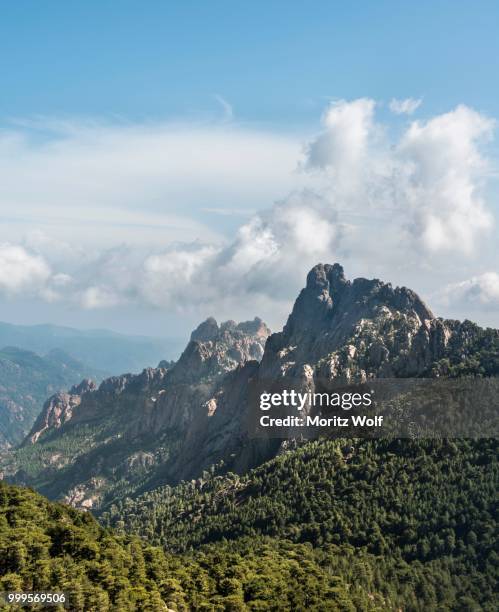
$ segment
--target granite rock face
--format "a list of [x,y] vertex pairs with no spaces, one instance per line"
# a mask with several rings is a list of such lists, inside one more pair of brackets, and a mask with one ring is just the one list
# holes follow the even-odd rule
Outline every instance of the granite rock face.
[[60,392],[52,396],[46,401],[25,442],[36,443],[40,436],[47,430],[59,429],[61,426],[72,418],[74,409],[80,404],[84,395],[96,389],[95,383],[88,379],[84,379],[81,383],[72,387],[69,392]]
[[270,334],[270,330],[261,319],[256,318],[252,321],[244,322],[238,324],[230,320],[223,323],[219,326],[214,318],[208,318],[193,331],[188,345],[175,366],[171,371],[168,380],[172,382],[197,382],[206,377],[218,376],[230,371],[248,361],[255,360],[260,361],[263,355],[266,339]]
[[446,356],[450,345],[468,345],[480,332],[479,328],[468,322],[447,321],[437,318],[415,292],[405,287],[395,287],[378,279],[368,280],[360,277],[352,281],[346,279],[340,264],[320,265],[314,267],[308,275],[306,287],[301,291],[283,331],[271,336],[260,367],[260,376],[270,378],[284,376],[299,378],[305,370],[312,368],[314,375],[329,379],[333,378],[347,382],[358,382],[375,377],[413,377],[432,374],[431,367]]

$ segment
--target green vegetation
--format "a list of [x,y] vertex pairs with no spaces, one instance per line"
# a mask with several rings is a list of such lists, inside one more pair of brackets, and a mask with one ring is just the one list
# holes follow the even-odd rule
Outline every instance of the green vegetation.
[[[144,429],[138,419],[150,412],[158,390],[145,379],[118,397],[103,392],[83,422],[68,422],[60,429],[46,432],[40,442],[17,449],[3,464],[6,478],[14,474],[18,482],[33,482],[42,493],[100,509],[100,526],[91,515],[44,499],[30,490],[0,484],[0,590],[63,590],[71,593],[71,610],[90,612],[148,610],[277,611],[298,610],[374,610],[491,612],[497,608],[498,561],[497,540],[498,443],[495,439],[371,440],[319,440],[298,444],[242,476],[229,472],[234,445],[221,462],[193,481],[157,488],[160,483],[169,482],[168,462],[182,468],[179,450],[186,440],[185,431],[164,427]],[[425,374],[439,383],[425,388],[434,401],[438,415],[447,420],[448,413],[434,392],[452,379],[449,410],[462,406],[466,387],[479,411],[463,411],[466,416],[480,415],[480,424],[494,423],[499,369],[499,336],[495,330],[481,330],[467,321],[446,347],[446,358],[434,363]],[[199,395],[181,395],[183,407]],[[408,408],[410,394],[396,399]]]
[[376,558],[375,572],[379,579],[375,590],[406,609],[492,610],[498,572],[497,537],[495,507],[498,485],[497,440],[449,440],[433,441],[385,440],[348,442],[338,440],[312,442],[282,455],[241,477],[230,473],[225,477],[206,473],[197,481],[158,489],[133,500],[127,499],[103,515],[106,523],[142,536],[173,551],[189,551],[203,544],[264,535],[313,545],[327,550],[329,546],[352,547]]
[[[157,487],[155,468],[164,464],[170,455],[179,446],[179,436],[172,432],[163,432],[156,436],[144,437],[137,441],[132,441],[118,434],[120,428],[112,414],[95,422],[79,423],[74,427],[70,421],[64,428],[65,435],[59,435],[60,430],[49,431],[43,438],[43,443],[28,444],[16,449],[0,459],[0,468],[7,474],[16,474],[15,484],[30,485],[36,482],[36,490],[51,499],[62,499],[64,494],[69,488],[68,483],[83,481],[86,474],[98,465],[99,469],[99,477],[95,479],[92,493],[98,501],[104,505],[115,499],[120,499],[143,487],[148,489]],[[151,464],[145,465],[139,461],[133,462],[131,458],[149,456]]]
[[204,547],[194,555],[172,555],[151,546],[134,537],[119,536],[99,526],[91,515],[47,500],[30,490],[0,483],[0,590],[66,591],[70,596],[70,609],[75,612],[137,611],[194,610],[338,610],[345,611],[394,609],[391,602],[371,590],[377,582],[375,558],[362,551],[358,553],[351,548],[329,547],[323,551],[316,551],[310,545],[260,538],[256,540],[240,540],[235,547],[226,543]]
[[463,345],[452,338],[450,344],[447,348],[448,356],[433,364],[429,373],[433,376],[448,376],[452,378],[463,376],[499,376],[499,331],[491,328],[484,329],[469,321],[465,321],[462,325],[464,337],[468,337],[468,342]]
[[186,610],[284,610],[394,610],[421,611],[434,610],[493,611],[498,574],[494,507],[498,481],[497,442],[490,440],[468,441],[321,441],[311,442],[282,455],[241,477],[231,474],[220,476],[215,469],[194,482],[161,488],[113,507],[101,519],[114,527],[101,527],[91,515],[47,500],[31,490],[0,483],[0,590],[67,591],[71,597],[71,610],[84,612]]

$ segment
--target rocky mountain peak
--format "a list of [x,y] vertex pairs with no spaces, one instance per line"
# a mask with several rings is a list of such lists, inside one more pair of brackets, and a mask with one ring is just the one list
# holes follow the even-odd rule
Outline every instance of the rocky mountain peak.
[[421,321],[433,319],[433,314],[416,293],[405,287],[398,287],[394,289],[390,283],[385,283],[377,279],[356,278],[352,281],[346,279],[343,268],[339,263],[332,264],[317,264],[307,275],[306,287],[300,292],[284,330],[287,337],[302,329],[311,330],[337,327],[345,319],[373,317],[383,307],[411,315],[416,315]]
[[198,326],[191,334],[190,341],[197,342],[214,342],[230,338],[230,336],[238,337],[247,336],[266,339],[271,334],[270,330],[263,321],[259,317],[255,317],[252,321],[248,321],[237,323],[232,320],[227,320],[219,325],[214,317],[209,317]]
[[347,279],[342,266],[336,264],[318,264],[309,272],[305,288],[300,293],[282,332],[271,336],[266,353],[262,361],[262,371],[271,377],[279,372],[298,373],[305,363],[317,363],[322,359],[342,349],[351,354],[353,350],[344,348],[353,345],[357,355],[373,344],[372,354],[378,356],[382,362],[391,350],[398,353],[409,351],[418,332],[437,327],[434,315],[416,293],[405,287],[394,287],[377,279],[356,278],[352,281]]
[[329,293],[338,293],[346,286],[350,285],[350,281],[346,279],[343,267],[338,263],[333,264],[318,264],[311,269],[307,276],[306,285],[306,289],[310,290],[327,288]]
[[81,395],[85,393],[91,392],[97,389],[95,382],[90,379],[83,379],[80,383],[75,385],[70,389],[69,394],[72,395]]
[[[89,381],[84,381],[81,384],[72,388],[69,393],[65,392],[59,392],[50,397],[44,404],[42,410],[23,444],[29,443],[34,444],[47,429],[58,429],[72,418],[74,409],[81,404],[82,395],[76,391],[82,384]],[[88,390],[96,389],[92,382],[93,388]]]
[[218,336],[220,332],[220,329],[217,322],[214,317],[209,317],[204,321],[192,332],[190,337],[191,341],[198,342],[206,342],[215,340]]
[[174,382],[185,382],[197,380],[208,377],[212,378],[234,369],[248,361],[253,360],[260,361],[263,355],[265,343],[271,331],[262,320],[256,316],[254,320],[237,323],[231,320],[218,324],[214,317],[209,317],[192,332],[190,342],[176,364],[168,374],[168,380]]

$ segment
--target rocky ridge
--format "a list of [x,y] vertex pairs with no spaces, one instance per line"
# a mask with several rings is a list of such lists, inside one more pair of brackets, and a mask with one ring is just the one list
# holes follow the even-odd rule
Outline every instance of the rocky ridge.
[[[195,330],[187,347],[172,369],[148,369],[138,376],[125,375],[104,381],[99,388],[83,394],[80,401],[65,412],[71,415],[51,437],[51,445],[56,440],[78,440],[82,444],[62,473],[55,470],[47,458],[38,476],[28,484],[45,483],[41,491],[51,497],[62,497],[84,507],[104,507],[118,494],[199,477],[202,471],[222,462],[224,471],[244,472],[280,452],[279,440],[249,440],[247,423],[250,385],[255,379],[300,378],[310,387],[318,377],[353,383],[377,377],[452,376],[455,368],[468,368],[471,373],[489,374],[499,370],[499,331],[484,330],[468,321],[461,322],[438,319],[411,289],[395,287],[376,279],[346,279],[342,266],[319,264],[312,269],[283,330],[269,336],[269,330],[259,319],[243,324],[228,322],[219,326],[214,319],[208,319]],[[36,444],[52,452],[43,435],[37,437]],[[81,435],[92,428],[95,433]]]
[[178,391],[185,398],[189,385],[211,384],[224,375],[249,361],[262,359],[265,342],[271,331],[259,318],[238,324],[232,321],[223,322],[219,327],[214,318],[210,317],[192,332],[190,341],[178,361],[171,367],[146,368],[138,375],[126,374],[105,379],[98,388],[92,381],[86,380],[75,386],[67,393],[59,393],[49,398],[24,443],[36,443],[44,432],[57,429],[71,420],[73,425],[98,419],[103,407],[115,403],[122,413],[123,404],[128,404],[130,399],[142,403],[142,413],[134,428],[134,434],[175,424],[168,417],[176,418],[168,409],[173,400],[178,401]]
[[25,442],[36,443],[40,436],[47,430],[59,429],[61,426],[72,418],[74,409],[81,404],[83,395],[89,392],[93,391],[97,388],[94,382],[88,379],[84,379],[81,383],[75,385],[67,392],[59,392],[52,396],[46,401]]
[[283,331],[271,335],[260,368],[260,376],[269,378],[282,376],[299,377],[304,375],[349,382],[361,382],[374,377],[410,377],[445,375],[444,365],[440,361],[457,354],[462,358],[472,353],[476,344],[486,332],[492,340],[499,338],[498,330],[483,330],[469,321],[462,322],[437,318],[415,292],[405,287],[394,287],[377,279],[369,280],[360,277],[352,281],[346,279],[340,264],[328,265],[318,264],[308,274],[306,287],[301,291]]
[[6,475],[15,470],[15,482],[35,485],[42,476],[48,484],[43,490],[51,497],[60,498],[79,507],[90,508],[99,505],[103,496],[116,486],[137,486],[148,478],[168,479],[183,460],[183,454],[191,453],[190,443],[214,415],[218,407],[211,396],[222,379],[248,366],[253,367],[263,354],[263,348],[270,331],[260,319],[237,324],[231,320],[221,324],[210,318],[194,330],[188,345],[178,361],[170,368],[148,368],[138,375],[127,374],[106,379],[97,387],[90,381],[84,381],[66,393],[59,393],[49,398],[23,445],[23,453],[29,455],[29,448],[41,456],[38,475],[32,480],[17,463],[7,467]]

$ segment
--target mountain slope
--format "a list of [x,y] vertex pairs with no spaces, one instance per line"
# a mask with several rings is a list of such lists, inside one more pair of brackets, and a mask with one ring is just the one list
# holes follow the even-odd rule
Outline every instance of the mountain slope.
[[0,350],[0,448],[5,448],[20,443],[30,430],[46,398],[59,390],[65,389],[75,384],[85,377],[92,377],[98,380],[102,378],[102,373],[78,361],[60,350],[53,350],[43,356],[15,347],[6,347]]
[[[315,441],[283,454],[241,477],[231,474],[223,477],[206,473],[197,481],[151,491],[134,500],[126,499],[102,516],[104,522],[141,536],[170,550],[188,550],[204,544],[265,535],[298,543],[309,542],[316,547],[345,546],[376,556],[381,555],[387,565],[403,567],[417,595],[417,604],[408,593],[400,602],[404,609],[473,609],[492,610],[498,569],[497,542],[497,492],[499,484],[498,441],[412,441],[408,440],[348,441]],[[433,576],[429,584],[423,576]]]
[[[52,503],[30,490],[0,483],[0,591],[36,591],[65,592],[69,602],[68,608],[74,612],[137,612],[215,610],[288,610],[292,609],[353,611],[357,609],[372,610],[395,610],[391,602],[373,590],[376,584],[381,584],[385,568],[374,557],[362,554],[354,559],[352,550],[335,547],[323,552],[317,552],[306,546],[266,539],[239,542],[237,546],[220,545],[205,547],[194,555],[170,555],[135,538],[117,535],[100,527],[91,515],[60,504]],[[361,580],[354,580],[358,566],[367,575]],[[37,611],[43,608],[35,605],[29,608]]]

